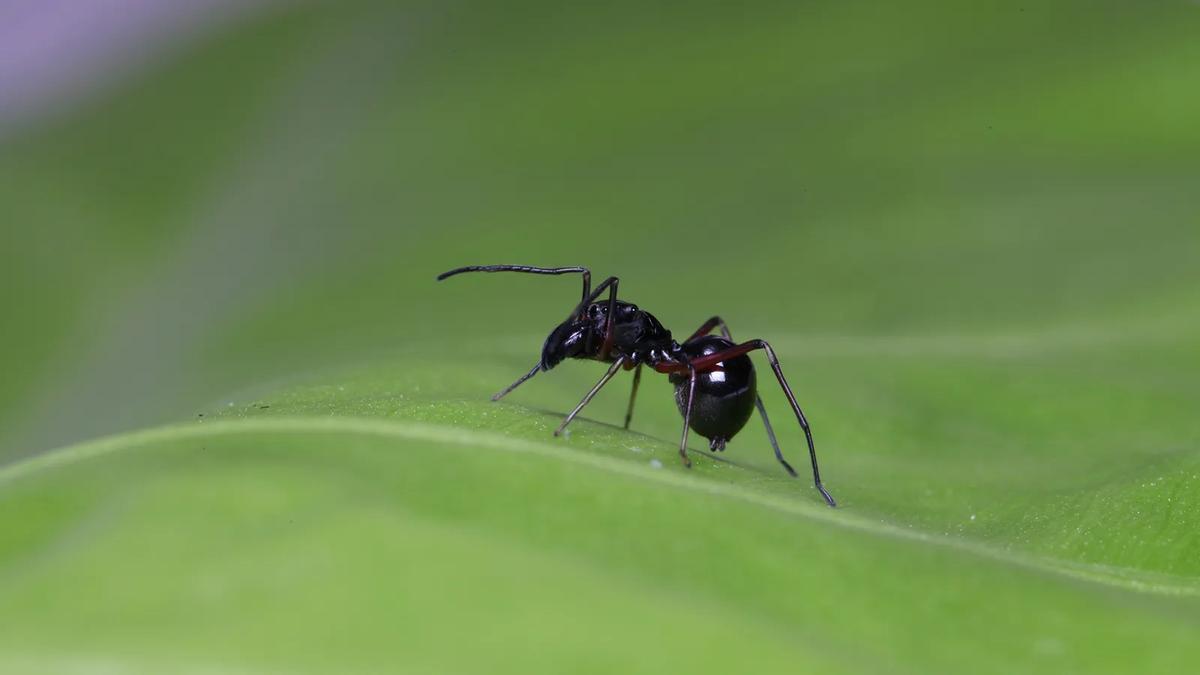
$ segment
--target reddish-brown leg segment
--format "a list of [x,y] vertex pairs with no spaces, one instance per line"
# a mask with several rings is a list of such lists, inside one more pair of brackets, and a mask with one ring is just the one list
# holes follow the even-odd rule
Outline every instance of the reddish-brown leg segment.
[[[770,345],[764,340],[752,340],[727,349],[695,359],[686,364],[672,363],[664,363],[654,366],[658,372],[682,374],[689,371],[694,379],[695,373],[704,373],[716,368],[719,363],[741,356],[758,349],[764,350],[774,373],[792,408],[807,440],[815,485],[830,506],[836,506],[836,502],[822,484],[812,433],[807,420],[782,372],[778,359]],[[712,317],[693,338],[705,334],[718,324],[724,327],[724,322],[717,317]],[[765,410],[759,399],[755,403],[768,426],[769,437],[774,441],[774,435],[767,421]],[[793,476],[795,473],[783,458],[777,444],[773,442],[778,459]],[[722,332],[728,337],[727,326]]]
[[[614,334],[614,322],[613,318],[615,311],[619,282],[619,278],[614,276],[606,279],[598,285],[591,293],[587,294],[573,313],[571,318],[580,318],[587,308],[591,304],[607,289],[609,292],[605,338],[598,356],[599,360],[606,360],[612,346]],[[590,351],[590,334],[585,348]]]
[[722,336],[732,342],[732,337],[727,325],[719,316],[714,316],[701,325],[685,342],[685,344],[707,335],[711,333],[714,328],[720,327]]

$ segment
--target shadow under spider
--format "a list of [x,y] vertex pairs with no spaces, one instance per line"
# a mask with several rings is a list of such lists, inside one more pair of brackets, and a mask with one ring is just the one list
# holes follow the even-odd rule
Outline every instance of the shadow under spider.
[[[668,441],[654,437],[646,433],[633,430],[607,422],[579,416],[575,420],[585,420],[593,424],[639,436],[655,443],[668,443]],[[763,474],[769,473],[758,467],[743,464],[723,457],[706,448],[701,456],[726,465]],[[528,407],[532,411],[560,418],[564,414],[560,411],[555,411],[543,408]],[[688,452],[693,453],[697,452],[689,446]]]

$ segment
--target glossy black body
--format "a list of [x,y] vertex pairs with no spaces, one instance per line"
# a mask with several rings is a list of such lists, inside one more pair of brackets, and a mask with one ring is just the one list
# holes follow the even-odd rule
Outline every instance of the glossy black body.
[[[729,440],[744,427],[754,411],[757,392],[756,374],[750,357],[744,354],[720,363],[717,369],[697,374],[696,386],[692,406],[691,429],[709,440],[711,450],[722,451]],[[683,351],[690,360],[735,347],[735,343],[722,337],[709,335],[691,340],[683,345]],[[686,374],[676,373],[668,376],[675,388],[675,400],[681,414],[686,412],[689,378]]]
[[671,333],[651,314],[630,303],[618,300],[614,302],[613,337],[607,353],[602,353],[610,320],[607,303],[593,303],[587,306],[578,318],[570,318],[555,328],[545,340],[542,351],[541,369],[546,372],[568,358],[598,360],[611,363],[624,356],[629,367],[642,363],[650,365],[676,359],[680,352],[680,345],[674,341]]
[[[607,303],[594,303],[588,306],[580,318],[567,320],[555,328],[544,341],[540,369],[547,372],[567,358],[595,360],[612,363],[622,358],[626,370],[642,363],[651,367],[665,363],[681,363],[736,346],[731,340],[711,335],[698,337],[680,345],[655,316],[631,303],[618,300],[615,304],[612,344],[606,353],[603,348],[609,320]],[[710,441],[710,449],[721,450],[744,427],[755,409],[756,377],[751,359],[745,354],[721,363],[716,369],[698,374],[689,428]],[[689,377],[686,373],[673,373],[668,377],[675,386],[675,399],[682,415],[686,412]]]
[[[528,372],[491,398],[497,401],[540,372],[549,371],[567,359],[595,360],[610,364],[608,370],[555,430],[555,436],[563,434],[572,420],[621,369],[635,371],[624,427],[629,428],[643,365],[668,376],[675,387],[675,400],[684,419],[678,455],[686,467],[692,467],[687,448],[689,430],[709,440],[711,450],[720,451],[744,426],[757,408],[776,458],[790,476],[798,476],[783,456],[757,389],[756,373],[748,352],[762,350],[807,440],[814,484],[830,507],[837,505],[822,483],[811,429],[783,373],[773,349],[766,341],[757,339],[735,344],[727,325],[718,315],[708,319],[681,345],[655,316],[631,303],[617,299],[619,279],[613,275],[592,288],[590,270],[585,267],[538,267],[523,265],[476,265],[452,269],[437,276],[438,281],[467,272],[514,272],[543,275],[580,274],[582,279],[582,295],[567,319],[554,328],[544,341],[539,361]],[[709,334],[718,329],[720,336]]]

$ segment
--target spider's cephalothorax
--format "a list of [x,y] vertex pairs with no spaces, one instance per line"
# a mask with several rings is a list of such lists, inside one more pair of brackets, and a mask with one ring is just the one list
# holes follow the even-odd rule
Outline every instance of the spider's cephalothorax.
[[[643,363],[654,364],[679,353],[680,347],[672,338],[671,333],[650,313],[639,309],[636,305],[618,300],[614,304],[611,315],[607,303],[590,303],[579,317],[570,317],[554,329],[544,343],[540,362],[541,370],[550,370],[566,358],[591,359],[610,363],[623,356],[628,367]],[[612,338],[604,348],[611,322]]]
[[[583,279],[583,297],[566,319],[546,337],[538,364],[511,385],[492,397],[496,401],[541,371],[549,371],[567,358],[595,360],[611,364],[605,374],[563,421],[554,434],[558,436],[599,391],[620,369],[635,369],[633,387],[624,426],[628,429],[643,365],[668,376],[675,387],[676,403],[685,420],[679,450],[684,466],[692,466],[687,451],[688,431],[692,430],[709,440],[711,450],[720,451],[744,426],[755,409],[759,411],[778,461],[792,477],[797,474],[783,457],[756,388],[756,375],[748,352],[762,349],[806,436],[815,486],[830,506],[837,504],[821,482],[811,429],[782,372],[772,347],[762,339],[735,344],[723,319],[712,317],[681,344],[651,313],[617,299],[618,277],[609,277],[592,289],[590,270],[582,267],[544,268],[514,265],[492,265],[455,268],[438,276],[439,280],[465,272],[518,272],[553,275],[580,273]],[[718,327],[722,336],[709,335]],[[606,290],[607,300],[596,302]]]

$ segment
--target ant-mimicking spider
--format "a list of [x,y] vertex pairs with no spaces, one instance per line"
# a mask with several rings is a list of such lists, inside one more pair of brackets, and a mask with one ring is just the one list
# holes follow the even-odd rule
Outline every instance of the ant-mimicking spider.
[[[711,451],[723,451],[727,443],[744,425],[757,407],[777,460],[793,478],[798,474],[783,457],[756,386],[755,370],[747,353],[762,349],[807,438],[815,486],[831,508],[837,504],[822,484],[810,426],[782,372],[773,348],[765,341],[758,339],[736,344],[725,322],[717,315],[708,320],[680,345],[651,313],[617,299],[618,277],[609,277],[592,289],[590,269],[583,267],[544,268],[519,265],[487,265],[455,268],[436,277],[439,281],[464,272],[517,272],[548,275],[580,273],[583,281],[582,298],[565,321],[558,325],[545,340],[540,360],[530,371],[491,398],[496,402],[541,371],[548,371],[567,358],[595,360],[611,364],[607,371],[553,433],[558,437],[605,384],[621,369],[636,369],[624,425],[629,428],[643,364],[667,375],[675,388],[675,401],[685,421],[678,451],[685,467],[692,467],[687,452],[689,428],[710,441]],[[596,301],[607,289],[609,298],[603,302]],[[719,328],[721,336],[709,334]]]

